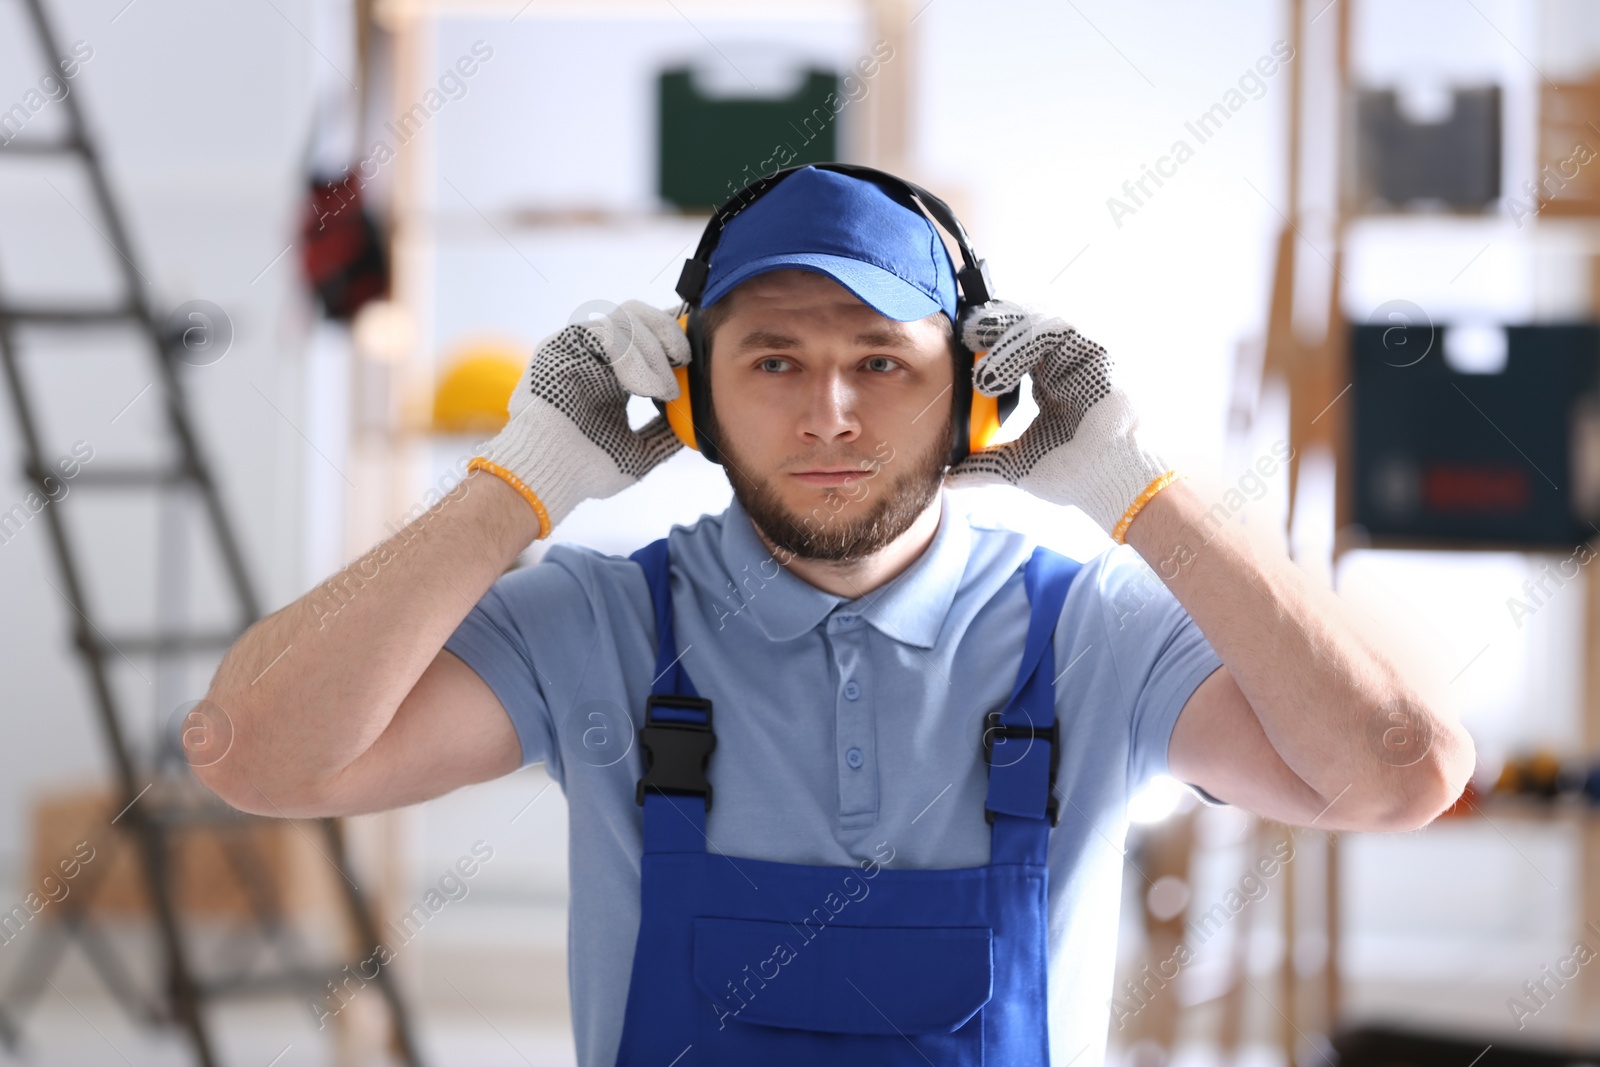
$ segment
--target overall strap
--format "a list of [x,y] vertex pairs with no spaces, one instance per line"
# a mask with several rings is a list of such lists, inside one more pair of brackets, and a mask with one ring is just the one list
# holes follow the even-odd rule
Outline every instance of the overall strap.
[[654,608],[658,648],[652,693],[699,696],[684,669],[676,647],[673,622],[673,607],[670,589],[668,539],[664,537],[634,552],[629,558],[640,564],[644,572]]
[[1059,820],[1059,803],[1054,791],[1060,752],[1060,730],[1056,715],[1054,684],[1057,676],[1052,640],[1068,591],[1082,564],[1038,545],[1025,567],[1024,584],[1030,607],[1030,621],[1023,655],[1010,700],[1002,711],[990,715],[984,725],[985,750],[989,763],[989,785],[985,809],[992,824],[991,863],[1045,863],[1050,828]]
[[700,698],[682,663],[675,641],[667,538],[663,537],[629,555],[643,570],[655,613],[658,652],[650,695],[639,739],[644,774],[638,781],[636,798],[643,807],[644,852],[702,852],[706,848],[705,821],[712,797],[705,773],[715,742],[710,701]]

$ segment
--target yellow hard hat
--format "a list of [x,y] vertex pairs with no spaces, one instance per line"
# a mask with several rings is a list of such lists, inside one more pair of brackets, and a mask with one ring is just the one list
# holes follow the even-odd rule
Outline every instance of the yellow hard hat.
[[479,339],[458,344],[447,361],[435,390],[433,409],[433,430],[438,433],[461,434],[494,433],[504,427],[509,418],[508,405],[514,389],[529,361],[529,354],[514,342],[494,339]]

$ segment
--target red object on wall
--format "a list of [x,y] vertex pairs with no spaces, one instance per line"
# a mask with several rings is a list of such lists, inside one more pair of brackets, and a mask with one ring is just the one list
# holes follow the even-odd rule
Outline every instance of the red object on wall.
[[311,178],[301,224],[301,262],[304,275],[329,318],[347,321],[368,301],[386,295],[389,289],[389,264],[383,238],[370,214],[364,209],[359,175],[347,171],[343,176],[329,180]]
[[1433,463],[1425,467],[1422,496],[1425,508],[1438,513],[1461,512],[1500,513],[1522,511],[1533,498],[1527,475],[1523,470],[1509,464],[1455,464]]

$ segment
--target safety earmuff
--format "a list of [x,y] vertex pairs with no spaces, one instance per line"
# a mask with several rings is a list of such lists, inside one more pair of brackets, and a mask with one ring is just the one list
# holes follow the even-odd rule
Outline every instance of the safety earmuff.
[[[809,165],[870,181],[918,209],[955,239],[963,261],[956,277],[958,288],[955,333],[960,358],[953,389],[954,441],[948,463],[953,466],[971,453],[987,447],[1018,403],[1019,386],[992,398],[972,389],[972,366],[981,353],[970,352],[960,338],[960,321],[966,309],[994,299],[986,262],[976,255],[960,222],[945,202],[919,186],[874,168],[850,164],[818,163]],[[721,464],[720,453],[695,414],[709,410],[709,373],[700,303],[710,268],[710,258],[727,223],[749,204],[771,190],[780,180],[804,168],[799,165],[775,172],[744,187],[715,212],[702,235],[695,254],[685,262],[676,289],[685,306],[678,323],[684,328],[690,347],[689,365],[674,369],[681,391],[674,401],[653,401],[679,439],[688,447],[700,451],[709,461]]]

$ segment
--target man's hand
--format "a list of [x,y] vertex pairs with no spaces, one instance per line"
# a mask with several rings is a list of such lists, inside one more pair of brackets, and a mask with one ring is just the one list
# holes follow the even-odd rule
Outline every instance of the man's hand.
[[669,400],[680,394],[672,368],[687,365],[690,355],[687,339],[672,314],[629,300],[603,317],[575,322],[541,342],[510,399],[508,424],[468,465],[495,473],[519,491],[538,514],[542,539],[583,499],[608,497],[633,484],[682,447],[662,415],[634,431],[629,425],[626,412],[629,393]]
[[1172,479],[1171,466],[1137,441],[1138,419],[1125,393],[1112,381],[1112,362],[1103,347],[1085,338],[1064,320],[1006,301],[993,301],[970,310],[961,323],[963,341],[971,351],[985,353],[974,366],[974,389],[994,397],[1016,386],[1024,374],[1031,374],[1039,415],[1018,439],[971,454],[947,474],[951,487],[1009,482],[1053,503],[1078,506],[1119,542],[1136,508]]

